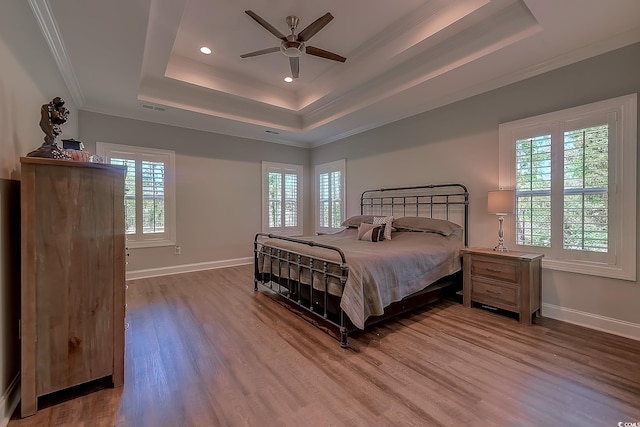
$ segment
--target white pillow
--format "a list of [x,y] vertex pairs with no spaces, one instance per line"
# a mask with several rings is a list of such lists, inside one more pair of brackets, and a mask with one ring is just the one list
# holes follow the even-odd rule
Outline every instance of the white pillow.
[[381,217],[376,217],[374,216],[373,220],[373,224],[376,225],[380,225],[384,224],[385,225],[384,232],[384,239],[387,240],[391,240],[392,224],[393,220],[393,216]]

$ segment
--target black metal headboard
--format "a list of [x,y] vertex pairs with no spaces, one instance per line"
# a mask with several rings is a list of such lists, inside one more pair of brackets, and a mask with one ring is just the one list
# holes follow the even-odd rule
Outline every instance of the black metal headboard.
[[464,245],[468,246],[468,235],[469,215],[468,211],[469,195],[466,186],[459,184],[435,184],[431,185],[366,190],[361,194],[360,209],[361,214],[402,217],[403,216],[416,216],[443,219],[449,220],[462,226],[464,230]]

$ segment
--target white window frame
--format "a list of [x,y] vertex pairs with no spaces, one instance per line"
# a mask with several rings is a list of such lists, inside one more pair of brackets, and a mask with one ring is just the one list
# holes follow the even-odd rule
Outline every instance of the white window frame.
[[515,222],[512,215],[508,216],[506,246],[518,250],[533,251],[545,254],[542,267],[550,269],[627,280],[636,281],[636,190],[637,142],[637,93],[502,124],[499,125],[499,188],[515,188],[515,141],[545,133],[552,136],[552,216],[562,215],[563,199],[556,196],[563,193],[563,184],[553,177],[559,161],[562,169],[562,155],[554,154],[553,144],[563,144],[563,133],[565,129],[573,128],[576,121],[589,121],[596,116],[613,115],[615,129],[610,134],[609,167],[609,252],[601,257],[596,256],[582,257],[572,256],[572,251],[562,249],[561,227],[552,229],[552,248],[519,245],[515,244]]
[[[287,164],[262,161],[262,232],[288,236],[301,236],[304,230],[303,225],[303,166],[299,165]],[[269,227],[268,207],[269,205],[268,182],[268,174],[273,172],[282,173],[291,173],[297,175],[297,211],[296,226]]]
[[[96,142],[96,153],[104,159],[106,163],[110,163],[110,158],[122,158],[136,161],[136,167],[138,171],[142,160],[147,160],[165,163],[165,186],[164,190],[165,206],[165,225],[164,232],[158,233],[144,233],[141,226],[141,218],[138,214],[140,210],[136,204],[136,234],[126,234],[128,248],[135,248],[171,246],[176,245],[175,170],[175,151],[100,142]],[[136,186],[138,195],[141,187],[140,173],[136,173]]]
[[[327,173],[340,172],[341,181],[340,184],[341,189],[340,193],[341,195],[340,203],[341,207],[341,216],[338,220],[339,224],[343,222],[345,218],[346,182],[346,162],[344,158],[333,162],[317,165],[315,167],[315,214],[315,224],[317,233],[333,233],[338,232],[344,228],[342,227],[322,227],[320,224],[321,215],[320,210],[321,203],[320,198],[320,175]],[[332,211],[330,209],[330,217]],[[330,224],[332,219],[330,218]]]

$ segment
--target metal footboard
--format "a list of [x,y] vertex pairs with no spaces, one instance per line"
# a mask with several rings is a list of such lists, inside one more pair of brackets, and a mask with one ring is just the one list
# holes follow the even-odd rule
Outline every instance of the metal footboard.
[[[264,233],[256,233],[254,240],[254,290],[258,291],[258,285],[261,284],[306,312],[321,319],[338,328],[340,335],[340,345],[344,348],[348,347],[348,332],[345,313],[340,308],[336,319],[329,315],[329,286],[331,281],[339,283],[341,296],[347,279],[348,269],[344,253],[340,248],[311,241]],[[302,253],[265,244],[261,239],[277,239],[325,249],[336,252],[340,261],[314,256],[307,253]],[[323,301],[314,300],[314,290],[319,290]],[[304,298],[303,291],[304,285],[309,287],[309,298]],[[305,276],[308,272],[309,283],[301,283],[301,279]],[[292,277],[292,271],[297,271],[296,277]],[[268,262],[268,268],[264,267]]]

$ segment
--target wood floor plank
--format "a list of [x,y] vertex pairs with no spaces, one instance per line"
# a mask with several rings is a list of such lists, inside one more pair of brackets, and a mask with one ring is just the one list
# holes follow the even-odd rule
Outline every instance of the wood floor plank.
[[8,427],[35,426],[433,426],[471,425],[494,426],[610,426],[622,422],[640,422],[640,342],[544,318],[538,318],[532,326],[523,326],[515,319],[478,309],[470,309],[453,300],[442,301],[349,337],[353,348],[341,349],[337,341],[274,301],[270,295],[253,291],[252,265],[130,281],[127,293],[127,320],[124,387],[116,389],[102,388],[89,393],[79,393],[44,406],[32,417],[19,420],[17,410]]

